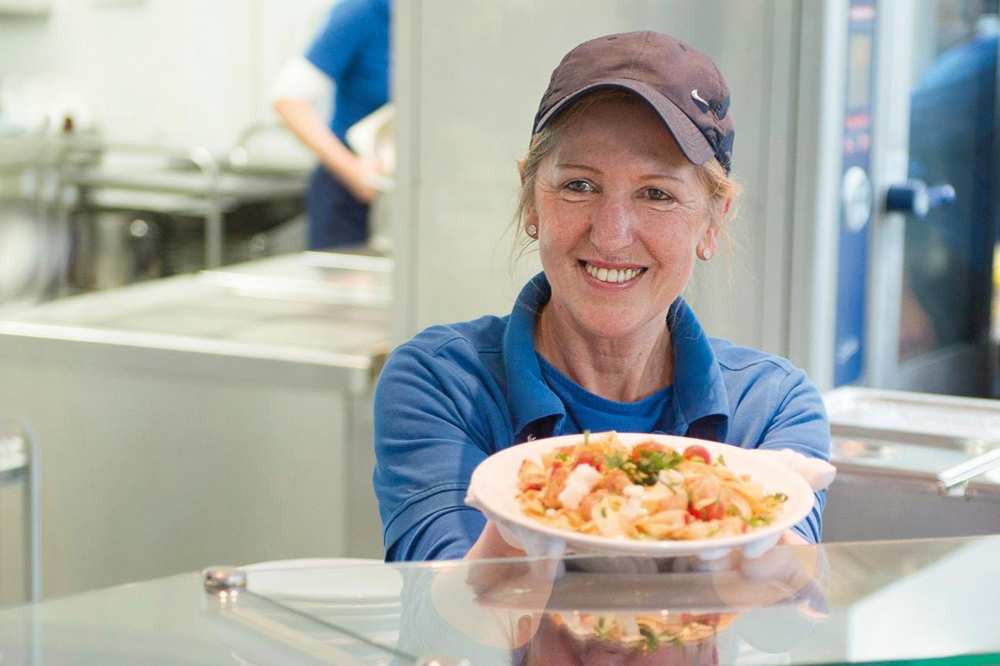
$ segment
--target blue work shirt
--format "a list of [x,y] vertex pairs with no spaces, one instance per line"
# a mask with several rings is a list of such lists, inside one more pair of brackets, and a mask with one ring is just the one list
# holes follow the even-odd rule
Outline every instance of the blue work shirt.
[[306,53],[306,58],[335,82],[335,96],[330,129],[341,141],[346,143],[346,131],[355,123],[386,103],[389,97],[390,31],[390,0],[339,0],[332,8],[327,22]]
[[[544,274],[539,274],[523,288],[509,317],[487,316],[467,322],[428,328],[394,351],[383,370],[375,395],[374,431],[376,460],[374,486],[380,509],[386,560],[450,559],[463,557],[486,525],[483,515],[463,502],[473,469],[489,455],[527,440],[577,432],[564,403],[544,379],[533,343],[537,316],[552,293]],[[787,449],[829,460],[830,434],[821,396],[803,372],[784,359],[706,336],[690,307],[679,297],[669,310],[665,324],[669,326],[674,356],[674,382],[663,420],[671,434],[702,438],[748,448]],[[819,541],[824,493],[820,492],[812,513],[795,528],[810,542]]]

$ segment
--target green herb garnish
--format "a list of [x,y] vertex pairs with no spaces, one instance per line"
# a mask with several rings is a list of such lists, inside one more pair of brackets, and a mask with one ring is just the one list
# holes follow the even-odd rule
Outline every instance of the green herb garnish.
[[622,467],[626,461],[625,457],[619,452],[605,455],[605,466],[610,469],[617,469]]
[[676,452],[667,453],[659,451],[645,449],[640,451],[638,459],[626,462],[621,467],[634,483],[649,486],[655,484],[658,479],[659,472],[666,469],[673,469],[683,460],[683,456]]
[[650,628],[644,625],[639,625],[639,631],[645,641],[644,647],[647,652],[654,652],[659,646],[659,640],[654,631]]
[[596,625],[594,630],[595,636],[598,640],[603,640],[607,638],[609,634],[610,628],[607,624],[604,617],[599,617]]

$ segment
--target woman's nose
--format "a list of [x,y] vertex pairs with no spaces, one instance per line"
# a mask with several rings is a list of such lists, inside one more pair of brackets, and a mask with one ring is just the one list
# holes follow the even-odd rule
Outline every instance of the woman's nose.
[[590,239],[595,248],[603,252],[613,252],[630,246],[633,241],[635,219],[634,212],[628,202],[614,199],[608,199],[593,211],[591,222]]

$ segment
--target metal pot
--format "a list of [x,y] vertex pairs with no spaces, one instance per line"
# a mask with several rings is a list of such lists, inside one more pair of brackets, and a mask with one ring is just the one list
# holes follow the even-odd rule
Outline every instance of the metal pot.
[[47,292],[58,285],[68,248],[68,240],[65,230],[54,225],[38,212],[35,204],[27,199],[0,199],[0,306],[15,303],[30,303],[43,300]]
[[98,290],[112,288],[164,275],[160,249],[161,226],[154,215],[137,211],[88,210],[76,212],[73,216],[73,250],[70,259],[69,282],[76,288],[86,290]]

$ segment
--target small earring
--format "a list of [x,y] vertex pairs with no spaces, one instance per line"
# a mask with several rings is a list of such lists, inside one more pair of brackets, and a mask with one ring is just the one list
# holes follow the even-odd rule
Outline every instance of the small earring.
[[701,250],[700,249],[699,254],[700,258],[704,261],[708,261],[712,259],[713,254],[712,250],[708,248],[705,248]]
[[538,235],[538,227],[534,224],[528,224],[526,228],[527,235],[533,239],[537,239]]

